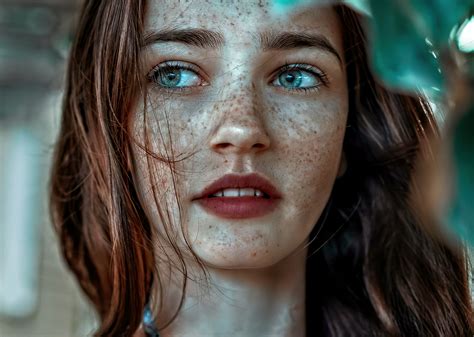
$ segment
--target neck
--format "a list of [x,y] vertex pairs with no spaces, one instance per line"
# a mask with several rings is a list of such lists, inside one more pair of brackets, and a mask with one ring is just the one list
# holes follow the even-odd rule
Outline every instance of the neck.
[[[274,336],[285,337],[305,337],[305,271],[307,250],[300,250],[284,260],[271,267],[259,269],[240,269],[228,270],[208,267],[210,285],[204,284],[189,279],[182,307],[176,319],[167,327],[159,332],[161,337],[222,336],[238,337],[242,336],[249,337]],[[181,294],[180,282],[163,282],[166,283],[163,308],[157,315],[157,325],[162,326],[175,311],[166,308],[177,308]]]

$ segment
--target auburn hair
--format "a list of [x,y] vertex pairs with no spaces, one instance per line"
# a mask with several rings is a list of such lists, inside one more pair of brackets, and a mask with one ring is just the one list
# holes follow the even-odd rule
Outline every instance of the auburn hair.
[[[369,68],[363,19],[347,6],[335,6],[343,28],[349,100],[348,126],[344,141],[347,169],[345,175],[336,181],[330,200],[311,234],[307,264],[307,335],[338,337],[356,336],[457,337],[472,337],[474,332],[472,302],[469,289],[468,256],[463,247],[450,245],[426,231],[411,198],[414,164],[427,135],[437,135],[436,124],[429,106],[423,97],[392,92],[379,83]],[[55,149],[50,181],[50,206],[52,221],[59,238],[64,258],[96,310],[100,321],[95,336],[133,336],[139,328],[144,307],[151,297],[154,283],[165,289],[156,270],[153,228],[140,203],[131,170],[129,121],[134,101],[145,92],[141,55],[143,44],[146,0],[85,0],[69,59],[60,130]]]

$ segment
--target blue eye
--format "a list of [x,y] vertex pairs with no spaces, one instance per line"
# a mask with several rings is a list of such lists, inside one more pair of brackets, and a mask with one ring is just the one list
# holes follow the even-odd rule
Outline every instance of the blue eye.
[[165,89],[185,89],[191,87],[200,86],[204,85],[202,79],[195,70],[192,69],[191,65],[180,64],[174,63],[166,62],[161,64],[154,68],[148,76],[149,80],[159,86]]
[[282,87],[289,90],[304,90],[304,91],[318,88],[322,85],[327,85],[326,75],[321,71],[311,66],[307,65],[302,65],[294,64],[285,66],[272,83],[273,85],[278,87]]

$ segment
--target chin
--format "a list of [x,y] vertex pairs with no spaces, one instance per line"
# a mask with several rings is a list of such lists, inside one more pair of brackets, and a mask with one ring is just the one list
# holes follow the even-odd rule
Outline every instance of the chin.
[[194,250],[197,255],[205,265],[212,268],[229,269],[255,269],[272,267],[280,262],[286,257],[291,254],[291,250],[287,252],[279,247],[282,245],[225,245],[217,245],[200,245],[193,247]]
[[252,219],[236,223],[232,221],[211,221],[207,219],[192,222],[188,228],[189,238],[195,238],[189,241],[194,252],[204,264],[212,268],[233,269],[245,269],[268,268],[276,265],[302,248],[313,226],[313,221],[295,221],[290,229],[285,219],[276,219],[272,218],[258,220]]

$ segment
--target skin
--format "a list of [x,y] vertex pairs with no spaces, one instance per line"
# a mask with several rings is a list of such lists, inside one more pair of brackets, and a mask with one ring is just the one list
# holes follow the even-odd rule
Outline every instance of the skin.
[[[263,2],[258,5],[243,1],[210,2],[204,1],[149,1],[146,18],[146,31],[150,32],[168,28],[199,28],[222,32],[225,43],[219,48],[202,48],[178,42],[157,42],[143,49],[147,77],[157,65],[170,60],[195,65],[197,72],[187,72],[189,86],[183,91],[163,87],[156,79],[149,84],[147,108],[138,99],[133,126],[137,144],[133,146],[134,177],[142,204],[157,231],[157,265],[165,288],[163,310],[156,313],[158,323],[164,323],[173,314],[180,296],[181,273],[174,267],[177,261],[165,232],[169,231],[184,255],[187,267],[194,280],[199,278],[199,271],[185,243],[185,237],[198,258],[205,264],[209,272],[211,287],[204,290],[201,282],[189,281],[183,308],[175,321],[159,334],[163,336],[305,336],[305,264],[307,239],[328,201],[335,179],[344,173],[343,141],[348,111],[347,86],[343,55],[342,29],[335,12],[330,8],[296,8],[284,17],[272,15],[270,4]],[[193,198],[213,181],[228,173],[246,174],[257,172],[270,180],[283,196],[276,210],[262,217],[246,219],[223,219],[207,213]],[[339,55],[340,59],[324,49],[313,47],[262,51],[257,34],[269,31],[302,32],[324,36]],[[303,72],[306,84],[319,85],[315,90],[301,91],[291,90],[281,84],[281,69],[286,63],[307,65],[323,71],[327,77],[327,84],[308,72]],[[146,122],[151,150],[162,157],[173,146],[175,158],[186,158],[175,165],[177,174],[175,186],[169,165],[149,158],[138,144],[145,144],[144,127]],[[170,222],[161,221],[159,209],[170,211]],[[181,205],[180,214],[175,191]],[[155,187],[156,203],[151,186]]]

